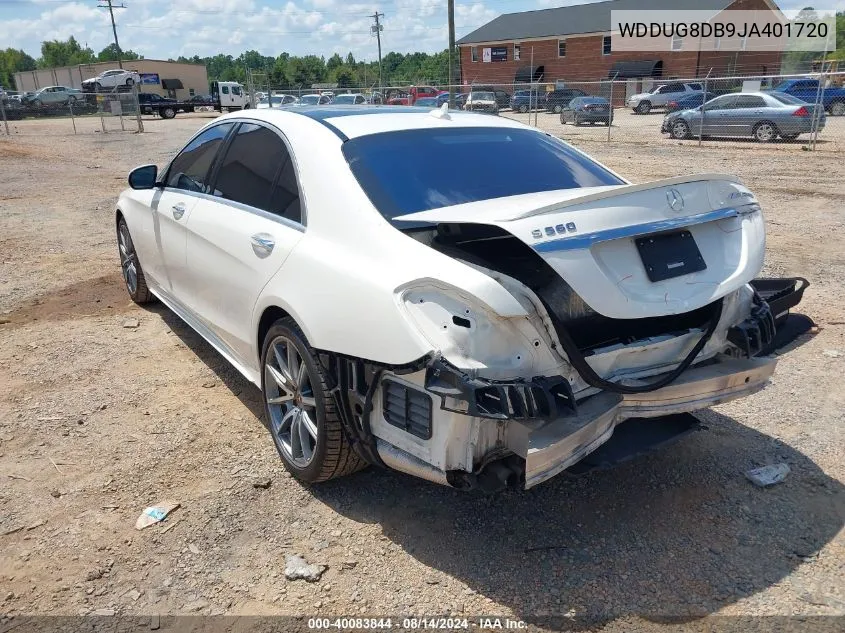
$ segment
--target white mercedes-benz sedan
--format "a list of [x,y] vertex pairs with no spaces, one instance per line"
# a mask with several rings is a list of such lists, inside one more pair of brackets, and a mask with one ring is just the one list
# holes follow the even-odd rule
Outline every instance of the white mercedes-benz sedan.
[[115,211],[122,270],[129,295],[140,304],[159,298],[262,391],[268,427],[286,469],[307,483],[324,481],[375,463],[463,489],[521,482],[526,488],[553,477],[607,442],[622,421],[694,411],[751,394],[765,386],[777,362],[764,354],[776,331],[772,310],[751,283],[762,267],[765,242],[763,217],[756,197],[733,176],[706,173],[635,185],[566,143],[510,119],[437,109],[354,106],[297,107],[226,114],[203,127],[162,170],[150,164],[133,170]]

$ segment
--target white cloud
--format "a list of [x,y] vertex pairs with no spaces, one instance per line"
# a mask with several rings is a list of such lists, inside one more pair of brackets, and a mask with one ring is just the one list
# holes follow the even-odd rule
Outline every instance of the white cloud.
[[[370,31],[373,20],[369,17],[378,4],[360,2],[348,3],[337,0],[226,0],[183,0],[177,4],[166,0],[136,0],[116,13],[121,46],[151,58],[164,58],[222,53],[236,55],[251,48],[272,57],[286,51],[294,55],[314,54],[328,57],[336,52],[344,56],[351,51],[357,59],[376,60],[376,42]],[[39,53],[41,40],[64,39],[72,35],[98,51],[112,42],[108,12],[77,0],[33,15],[7,17],[9,9],[0,4],[0,41],[5,46],[23,48],[36,57]],[[382,50],[406,53],[415,51],[438,52],[447,47],[447,18],[444,0],[397,0],[383,4]],[[479,0],[466,4],[456,4],[456,22],[459,37],[500,14]],[[536,0],[514,0],[507,10],[514,10],[517,4],[527,5]]]

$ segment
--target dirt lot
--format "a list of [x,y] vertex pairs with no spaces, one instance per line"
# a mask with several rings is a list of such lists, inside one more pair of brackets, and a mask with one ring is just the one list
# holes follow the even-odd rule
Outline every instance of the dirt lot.
[[[801,307],[820,327],[782,355],[772,386],[753,397],[699,414],[707,427],[668,449],[618,468],[576,479],[561,477],[531,490],[486,497],[464,494],[376,468],[311,490],[286,476],[262,421],[260,394],[203,341],[162,306],[141,309],[130,302],[120,279],[112,208],[130,167],[147,162],[163,163],[207,117],[179,117],[172,121],[147,120],[145,134],[95,133],[99,121],[72,137],[66,121],[18,122],[11,141],[0,136],[0,525],[0,614],[218,614],[377,615],[440,614],[513,616],[545,629],[549,616],[609,618],[608,631],[645,628],[642,616],[769,615],[845,615],[845,458],[845,282],[845,186],[841,152],[806,153],[794,144],[767,147],[738,143],[703,147],[655,138],[647,143],[611,144],[581,138],[577,145],[636,182],[700,171],[738,173],[764,203],[769,235],[766,275],[802,274],[813,282]],[[754,465],[786,461],[793,470],[783,485],[757,490],[742,474]],[[284,557],[293,552],[329,568],[317,584],[284,580]],[[164,523],[139,532],[133,525],[142,508],[167,498],[182,504]],[[122,327],[128,318],[139,319],[139,328]]]

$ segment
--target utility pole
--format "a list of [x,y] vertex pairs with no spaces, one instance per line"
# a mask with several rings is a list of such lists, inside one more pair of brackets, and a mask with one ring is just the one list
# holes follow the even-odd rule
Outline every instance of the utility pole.
[[113,5],[112,0],[101,0],[107,4],[100,4],[98,8],[108,8],[110,15],[114,38],[114,42],[116,47],[119,67],[122,69],[122,53],[119,45],[113,9],[116,8],[126,8],[124,4],[118,5]]
[[374,18],[375,24],[371,26],[371,33],[375,34],[377,38],[378,46],[379,79],[379,92],[382,93],[382,62],[381,49],[380,34],[383,29],[383,25],[380,24],[379,19],[384,17],[384,13],[379,13],[377,9],[372,16],[367,16]]
[[454,101],[454,65],[453,56],[455,52],[455,34],[454,11],[454,0],[448,0],[447,4],[448,10],[448,37],[449,41],[448,60],[448,80],[449,88],[448,104],[449,109],[453,109],[455,104]]

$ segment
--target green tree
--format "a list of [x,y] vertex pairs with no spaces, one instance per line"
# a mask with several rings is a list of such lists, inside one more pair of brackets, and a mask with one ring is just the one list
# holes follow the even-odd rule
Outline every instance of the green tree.
[[70,65],[94,63],[96,61],[96,57],[92,49],[88,47],[83,48],[72,35],[67,41],[54,40],[41,42],[41,57],[37,62],[38,67],[43,68],[50,68]]
[[347,65],[351,66],[355,66],[356,62],[354,57],[351,51],[350,51],[347,56],[345,62]]
[[337,83],[339,88],[350,88],[356,85],[355,74],[350,68],[344,66],[337,69],[334,75],[334,82]]
[[0,84],[5,88],[11,88],[15,86],[14,75],[17,72],[33,70],[36,68],[36,60],[22,50],[8,48],[5,50],[0,50]]
[[326,70],[330,73],[343,65],[343,58],[341,58],[339,54],[335,53],[326,63]]
[[297,57],[291,58],[288,68],[287,76],[290,84],[296,86],[307,86],[325,81],[326,75],[325,61],[320,57],[313,55],[309,55],[304,57]]
[[[107,46],[98,53],[97,57],[97,61],[101,62],[116,61],[118,60],[118,51],[116,45],[113,43]],[[143,58],[131,50],[120,50],[120,60],[136,60]]]

